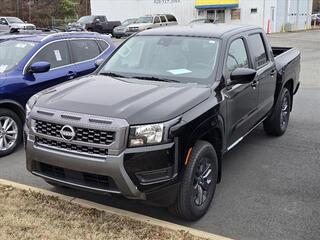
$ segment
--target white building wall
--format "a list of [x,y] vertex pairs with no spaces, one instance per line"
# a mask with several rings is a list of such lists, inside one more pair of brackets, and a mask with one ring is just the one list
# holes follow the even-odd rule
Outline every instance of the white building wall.
[[[257,25],[263,28],[267,31],[269,26],[269,32],[279,32],[287,28],[286,27],[287,23],[291,24],[292,30],[299,30],[311,27],[310,26],[310,17],[312,9],[312,0],[239,0],[239,7],[241,10],[241,20],[231,20],[231,9],[225,9],[225,21],[228,23],[236,23],[253,25]],[[195,0],[91,0],[91,4],[92,14],[102,14],[107,16],[109,20],[120,20],[122,21],[128,18],[138,17],[146,14],[163,13],[167,13],[175,15],[180,25],[181,24],[186,24],[198,17],[206,17],[206,12],[204,11],[201,16],[198,15],[198,11],[195,7]],[[257,13],[251,13],[251,9],[257,8]],[[272,18],[272,9],[274,9],[274,14]]]

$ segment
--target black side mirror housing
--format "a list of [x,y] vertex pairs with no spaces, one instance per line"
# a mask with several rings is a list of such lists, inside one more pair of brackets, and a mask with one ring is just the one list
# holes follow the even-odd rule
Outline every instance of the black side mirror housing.
[[256,75],[256,70],[247,68],[237,68],[231,73],[230,78],[231,82],[235,84],[242,84],[249,83],[253,81]]
[[46,62],[35,62],[37,63],[34,63],[29,67],[29,71],[27,72],[32,73],[44,73],[49,71],[51,66],[50,63]]

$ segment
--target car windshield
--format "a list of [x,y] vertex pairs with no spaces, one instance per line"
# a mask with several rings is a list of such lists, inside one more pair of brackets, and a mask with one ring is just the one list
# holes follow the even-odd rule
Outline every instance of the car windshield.
[[6,41],[0,42],[0,73],[3,73],[11,70],[25,57],[36,44],[32,42],[23,41],[15,40],[10,40]]
[[151,17],[140,17],[137,21],[137,23],[152,23],[153,18]]
[[94,18],[94,16],[84,16],[80,18],[77,22],[86,24],[92,22],[93,22]]
[[138,20],[136,19],[129,19],[125,20],[122,24],[122,26],[127,26],[136,22]]
[[214,38],[169,36],[137,36],[130,39],[121,47],[115,53],[100,70],[99,74],[137,79],[142,79],[160,81],[171,81],[185,83],[189,83],[208,84],[212,83],[212,78],[217,60],[219,45],[220,41]]
[[10,24],[19,23],[24,23],[21,19],[14,17],[8,17],[7,20]]

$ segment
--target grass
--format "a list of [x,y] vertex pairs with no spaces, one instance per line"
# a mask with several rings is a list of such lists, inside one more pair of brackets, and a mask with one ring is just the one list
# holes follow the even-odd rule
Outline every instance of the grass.
[[101,239],[105,240],[112,239],[131,240],[150,239],[154,240],[163,239],[167,240],[172,239],[194,240],[199,239],[184,231],[175,231],[134,220],[129,218],[107,213],[93,209],[87,209],[75,204],[64,201],[52,196],[48,196],[35,192],[15,189],[10,186],[0,185],[0,239],[12,240],[37,239],[55,240],[88,239]]

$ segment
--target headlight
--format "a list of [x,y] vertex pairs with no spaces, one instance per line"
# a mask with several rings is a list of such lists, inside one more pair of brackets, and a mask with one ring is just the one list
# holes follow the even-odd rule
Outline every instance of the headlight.
[[40,95],[41,94],[36,94],[32,96],[29,100],[26,105],[26,118],[28,118],[33,107],[36,103]]
[[129,139],[129,147],[135,147],[149,145],[159,144],[163,141],[164,133],[164,124],[152,124],[148,125],[134,126],[130,128]]

